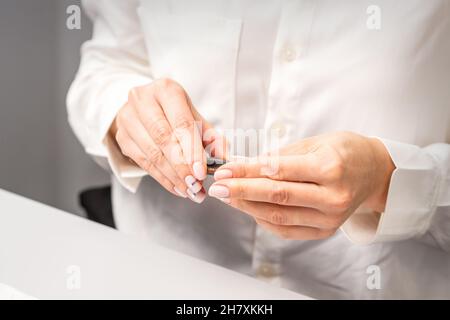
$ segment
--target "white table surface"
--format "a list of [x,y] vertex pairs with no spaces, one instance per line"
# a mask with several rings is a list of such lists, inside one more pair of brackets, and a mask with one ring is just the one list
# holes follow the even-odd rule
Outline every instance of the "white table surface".
[[[7,192],[0,190],[0,283],[38,299],[238,299],[306,299],[306,297],[290,291],[273,286],[252,278],[161,247],[151,243],[141,241],[112,229]],[[70,289],[67,283],[73,283],[74,270],[80,270],[80,288]]]

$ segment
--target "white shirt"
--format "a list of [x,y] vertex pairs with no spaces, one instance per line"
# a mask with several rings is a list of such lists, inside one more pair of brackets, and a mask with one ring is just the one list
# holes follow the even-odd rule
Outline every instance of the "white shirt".
[[[379,0],[376,7],[365,1],[290,0],[278,1],[172,0],[112,1],[84,0],[84,6],[95,24],[93,38],[83,46],[80,69],[68,95],[69,121],[86,150],[113,173],[113,205],[116,222],[120,230],[149,239],[172,248],[317,298],[450,298],[450,69],[450,3],[445,0]],[[126,102],[129,89],[161,77],[170,77],[183,85],[201,114],[219,128],[248,128],[279,129],[282,144],[286,145],[303,138],[332,131],[345,130],[379,138],[386,146],[397,168],[392,176],[386,209],[378,221],[372,213],[359,211],[352,216],[335,236],[322,241],[292,241],[282,240],[258,227],[250,217],[209,197],[201,206],[172,196],[148,176],[142,179],[142,171],[130,165],[108,139],[106,133],[117,111]],[[268,146],[262,145],[261,152],[267,151]]]

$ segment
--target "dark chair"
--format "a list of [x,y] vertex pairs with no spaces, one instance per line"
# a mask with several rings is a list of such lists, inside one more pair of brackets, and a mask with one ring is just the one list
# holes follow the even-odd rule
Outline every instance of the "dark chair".
[[115,228],[115,225],[112,208],[111,193],[111,186],[104,186],[106,187],[93,188],[82,191],[79,195],[79,203],[81,207],[85,210],[88,219],[105,225],[110,227]]

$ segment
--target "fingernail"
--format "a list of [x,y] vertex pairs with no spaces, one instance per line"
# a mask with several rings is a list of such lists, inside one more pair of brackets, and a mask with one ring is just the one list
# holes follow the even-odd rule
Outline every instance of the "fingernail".
[[197,182],[195,178],[191,175],[189,175],[185,177],[185,182],[188,188],[190,188]]
[[174,187],[174,191],[181,197],[183,198],[187,198],[187,195],[179,190],[177,187]]
[[206,177],[206,173],[205,166],[200,162],[198,161],[193,164],[193,170],[195,177],[199,180],[204,180]]
[[226,186],[218,185],[212,185],[209,189],[208,193],[211,197],[222,198],[228,198],[229,196],[229,190]]
[[193,201],[197,203],[202,203],[204,200],[206,196],[207,195],[203,192],[200,192],[196,193],[192,192],[189,188],[187,191],[189,198]]
[[223,169],[216,171],[214,174],[214,179],[217,180],[232,178],[232,171],[228,169]]
[[189,187],[189,191],[190,189],[193,193],[197,193],[202,189],[202,185],[198,182],[196,182],[192,185],[194,186]]

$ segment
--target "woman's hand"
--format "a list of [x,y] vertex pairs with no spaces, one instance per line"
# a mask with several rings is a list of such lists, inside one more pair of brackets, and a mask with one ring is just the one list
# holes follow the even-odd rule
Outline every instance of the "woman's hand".
[[[208,145],[219,141],[218,136],[211,132],[212,128],[195,110],[187,94],[179,84],[169,79],[156,80],[147,86],[137,87],[130,91],[128,101],[120,110],[110,130],[110,134],[114,137],[123,154],[143,169],[171,193],[183,197],[189,197],[198,204],[204,200],[205,194],[201,181],[206,178],[206,161],[204,148]],[[208,129],[207,142],[203,139]]]
[[377,212],[384,212],[391,175],[395,167],[385,147],[379,140],[365,137],[356,134],[343,132],[309,138],[283,148],[277,155],[272,154],[247,163],[233,162],[224,165],[215,174],[216,182],[209,188],[209,195],[219,198],[224,202],[254,217],[257,223],[283,238],[308,240],[330,237],[358,207],[363,206]]

